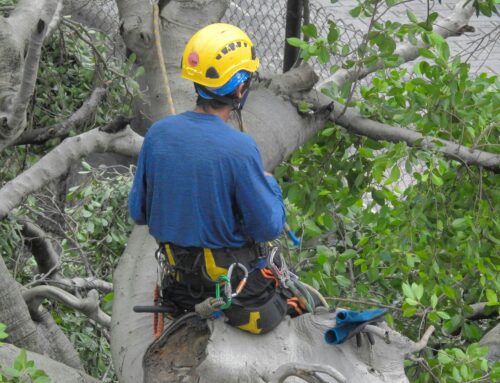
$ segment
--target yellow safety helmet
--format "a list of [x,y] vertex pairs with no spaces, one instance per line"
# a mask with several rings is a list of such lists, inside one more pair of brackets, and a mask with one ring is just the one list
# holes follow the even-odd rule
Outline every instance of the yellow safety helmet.
[[255,49],[252,42],[245,32],[233,25],[222,23],[215,23],[207,26],[201,29],[193,35],[187,44],[184,51],[182,61],[181,74],[182,78],[192,81],[208,88],[218,88],[224,85],[237,73],[242,70],[252,73],[256,71],[259,66],[259,60],[256,56]]

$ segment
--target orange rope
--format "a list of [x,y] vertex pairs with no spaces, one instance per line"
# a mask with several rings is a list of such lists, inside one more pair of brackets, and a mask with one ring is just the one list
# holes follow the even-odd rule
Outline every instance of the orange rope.
[[[153,333],[156,338],[157,338],[162,334],[164,326],[164,317],[162,313],[154,313],[153,320]],[[154,305],[156,306],[158,305],[159,291],[158,285],[156,285],[153,292],[153,297]]]

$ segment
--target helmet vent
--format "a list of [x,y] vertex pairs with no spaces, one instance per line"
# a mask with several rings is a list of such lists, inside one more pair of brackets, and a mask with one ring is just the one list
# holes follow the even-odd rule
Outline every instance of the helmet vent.
[[251,50],[251,56],[252,60],[255,60],[256,58],[256,54],[255,49],[252,45]]
[[206,72],[206,77],[209,78],[216,79],[220,77],[218,72],[217,71],[214,67],[209,67]]

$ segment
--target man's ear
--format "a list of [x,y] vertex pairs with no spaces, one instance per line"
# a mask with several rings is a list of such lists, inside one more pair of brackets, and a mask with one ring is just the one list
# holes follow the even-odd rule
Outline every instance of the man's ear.
[[244,94],[243,90],[245,85],[246,84],[242,83],[236,88],[235,93],[238,98],[242,98]]

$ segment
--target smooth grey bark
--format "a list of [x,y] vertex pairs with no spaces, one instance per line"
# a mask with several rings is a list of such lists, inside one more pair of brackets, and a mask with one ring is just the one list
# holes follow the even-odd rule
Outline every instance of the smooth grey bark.
[[68,366],[79,370],[83,370],[83,368],[78,353],[68,338],[54,320],[50,312],[41,306],[35,315],[32,315],[32,319],[34,320],[38,330],[44,334],[45,338],[51,340],[47,343],[51,350],[50,355],[58,355],[57,360]]
[[11,276],[6,266],[2,257],[0,255],[0,300],[2,309],[0,311],[0,322],[7,326],[6,330],[9,335],[6,341],[20,347],[43,354],[48,351],[48,346],[45,339],[41,336],[31,318],[27,306],[24,302],[21,292],[16,282]]
[[0,28],[0,36],[2,40],[0,47],[0,57],[5,58],[0,65],[0,118],[0,150],[6,147],[22,133],[26,125],[26,112],[28,104],[33,92],[36,81],[41,50],[48,26],[52,20],[58,5],[58,0],[44,0],[33,3],[29,1],[20,1],[8,19],[1,17]]
[[[193,33],[201,27],[220,20],[229,4],[229,0],[197,0],[193,1],[173,0],[161,10],[161,21],[160,26],[162,49],[169,79],[170,87],[174,96],[174,106],[177,111],[182,111],[192,108],[194,99],[193,84],[179,77],[179,65],[185,44]],[[145,75],[141,81],[148,100],[142,104],[140,113],[145,119],[145,125],[169,114],[165,86],[155,46],[155,39],[153,31],[153,8],[150,2],[137,0],[116,0],[121,20],[121,34],[129,50],[136,53],[139,65],[143,65],[145,69]]]
[[21,231],[25,243],[35,258],[38,268],[38,272],[44,274],[54,272],[58,264],[59,256],[54,248],[50,239],[44,231],[38,226],[32,222],[24,219],[19,220],[19,222],[22,226]]
[[480,341],[480,345],[489,347],[488,359],[493,362],[500,360],[500,322],[488,332],[483,337]]
[[[295,364],[330,366],[329,373],[337,377],[338,382],[343,375],[348,383],[380,383],[384,382],[407,383],[408,380],[404,372],[404,356],[424,347],[433,328],[428,331],[422,341],[414,342],[391,329],[383,323],[370,327],[369,331],[374,334],[375,344],[371,346],[365,337],[361,347],[357,347],[355,337],[340,345],[328,345],[324,340],[324,332],[335,324],[335,313],[319,312],[315,314],[305,314],[293,319],[287,318],[272,332],[257,336],[243,332],[224,323],[222,318],[207,322],[211,332],[206,351],[206,357],[196,369],[196,375],[186,377],[185,382],[197,382],[201,383],[218,382],[222,383],[239,382],[256,383],[275,382],[281,366]],[[325,380],[330,383],[336,380]]]
[[[31,315],[28,307],[24,302],[22,293],[20,287],[12,277],[6,267],[2,257],[0,257],[0,301],[2,305],[0,312],[0,323],[6,324],[9,336],[6,341],[16,346],[45,355],[74,368],[81,368],[81,366],[78,355],[69,341],[62,331],[56,324],[48,312],[42,308],[37,313],[37,315]],[[0,347],[1,354],[3,347]]]
[[[50,378],[52,383],[99,383],[99,381],[81,371],[77,370],[38,353],[28,352],[28,360],[34,360],[36,368],[44,370]],[[16,358],[19,354],[21,350],[13,345],[7,344],[0,347],[0,366],[3,367],[12,366]]]

